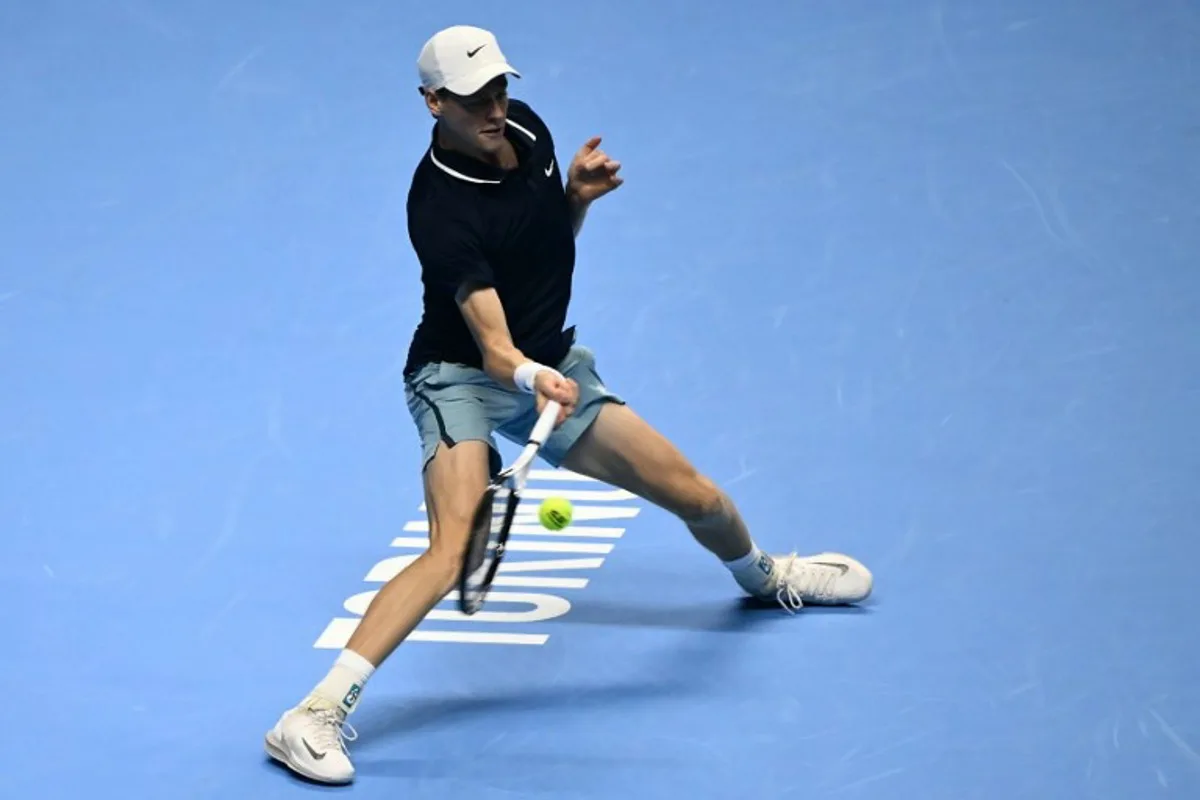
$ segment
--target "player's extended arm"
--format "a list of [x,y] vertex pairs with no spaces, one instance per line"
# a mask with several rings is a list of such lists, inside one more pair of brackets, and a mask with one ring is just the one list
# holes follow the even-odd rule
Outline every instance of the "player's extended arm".
[[562,407],[556,426],[573,413],[578,397],[578,388],[574,381],[566,378],[551,367],[530,360],[513,343],[502,304],[495,288],[468,285],[461,286],[456,295],[457,303],[482,355],[484,371],[501,385],[533,394],[539,394],[538,407],[540,411],[546,399],[556,400]]
[[517,368],[530,360],[515,346],[512,340],[503,306],[495,289],[490,287],[477,287],[468,284],[460,287],[456,295],[456,300],[468,326],[482,354],[484,371],[496,381],[510,388],[517,388],[514,377]]

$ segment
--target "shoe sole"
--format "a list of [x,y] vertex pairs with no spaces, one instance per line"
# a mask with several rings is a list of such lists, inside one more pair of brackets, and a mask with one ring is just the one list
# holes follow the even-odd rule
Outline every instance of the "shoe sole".
[[269,731],[265,738],[265,750],[270,757],[297,774],[312,781],[328,785],[347,785],[353,781],[353,777],[339,780],[316,774],[293,760],[280,742],[276,742],[273,737],[274,731]]

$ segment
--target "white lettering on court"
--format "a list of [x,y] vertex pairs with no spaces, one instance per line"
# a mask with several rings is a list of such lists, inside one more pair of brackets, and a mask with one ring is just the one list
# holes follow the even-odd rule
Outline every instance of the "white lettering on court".
[[[563,593],[587,589],[589,572],[599,569],[627,530],[623,524],[640,514],[633,494],[617,489],[604,489],[594,480],[563,469],[532,469],[511,533],[506,554],[484,608],[470,617],[457,610],[457,592],[452,592],[428,615],[406,641],[512,645],[542,645],[550,636],[538,625],[570,613],[571,602]],[[419,508],[422,516],[403,525],[403,536],[393,537],[390,545],[403,553],[383,558],[368,570],[363,582],[376,587],[355,592],[343,601],[343,610],[350,616],[335,616],[313,644],[316,649],[343,649],[379,588],[405,568],[429,547],[429,526],[423,503]],[[573,524],[561,531],[547,531],[536,519],[537,502],[548,497],[563,497],[573,502]]]

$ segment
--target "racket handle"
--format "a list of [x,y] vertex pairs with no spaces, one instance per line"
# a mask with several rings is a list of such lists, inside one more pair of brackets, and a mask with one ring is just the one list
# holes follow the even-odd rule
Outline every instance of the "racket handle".
[[533,444],[539,447],[544,444],[552,429],[561,409],[561,404],[550,399],[547,403],[534,426],[530,435],[529,444]]

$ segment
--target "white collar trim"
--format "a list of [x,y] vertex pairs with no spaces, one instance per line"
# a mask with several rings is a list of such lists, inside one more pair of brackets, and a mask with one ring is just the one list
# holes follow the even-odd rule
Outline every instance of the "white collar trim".
[[[452,176],[461,180],[477,184],[494,185],[500,184],[503,181],[478,178],[467,175],[451,168],[438,160],[433,148],[431,146],[429,153],[431,160],[439,169]],[[507,119],[506,123],[536,142],[537,138],[533,132],[511,119]]]
[[507,119],[507,124],[510,125],[526,135],[533,141],[537,141],[536,135],[531,131],[511,119]]
[[502,182],[498,180],[483,179],[470,176],[452,169],[439,161],[436,156],[432,148],[430,148],[429,155],[433,163],[444,172],[458,179],[469,182],[479,184],[484,184],[497,185]]

